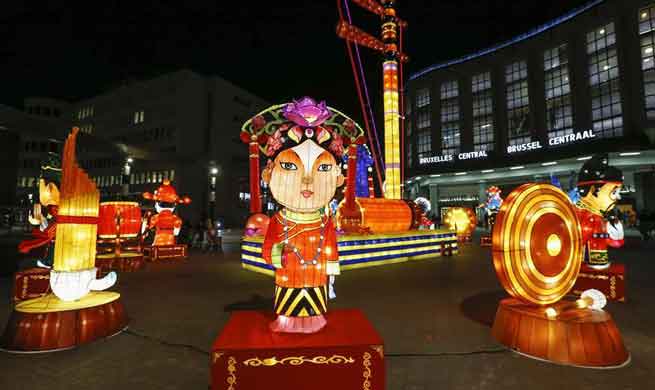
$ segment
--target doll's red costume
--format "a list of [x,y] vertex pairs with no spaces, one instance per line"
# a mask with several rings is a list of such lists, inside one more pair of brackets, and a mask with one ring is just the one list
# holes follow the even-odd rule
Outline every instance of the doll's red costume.
[[608,257],[607,250],[608,246],[619,248],[624,245],[624,239],[611,239],[606,227],[607,221],[604,217],[600,215],[583,208],[578,208],[577,213],[582,229],[582,237],[585,250],[584,260],[591,265],[602,266],[608,264]]
[[310,317],[324,314],[327,310],[327,292],[328,274],[337,274],[339,269],[336,234],[332,219],[319,213],[305,214],[294,213],[285,209],[275,214],[271,219],[263,246],[263,259],[275,267],[275,289],[274,308],[275,314],[290,317]]
[[[47,227],[43,231],[38,228],[33,228],[32,233],[33,239],[25,240],[19,243],[18,249],[20,253],[26,254],[35,249],[54,243],[56,233],[58,209],[58,205],[49,205],[47,208],[48,212],[52,217],[48,222]],[[54,248],[48,248],[49,251],[54,251]],[[47,256],[54,255],[53,253],[48,253]]]
[[155,229],[155,236],[152,246],[160,246],[175,245],[176,242],[175,231],[180,229],[182,225],[182,220],[176,215],[169,210],[163,210],[150,218],[148,225],[148,229]]

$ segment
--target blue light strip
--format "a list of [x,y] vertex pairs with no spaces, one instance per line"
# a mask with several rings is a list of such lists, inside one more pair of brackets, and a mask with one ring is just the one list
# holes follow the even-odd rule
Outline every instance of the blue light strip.
[[487,48],[472,54],[449,61],[432,65],[411,75],[408,79],[411,81],[435,70],[442,69],[457,64],[461,63],[486,55],[535,36],[556,26],[563,23],[588,10],[604,2],[606,0],[594,0],[589,3],[573,10],[568,13],[534,29],[520,35],[512,39],[494,46]]
[[341,267],[342,266],[364,263],[374,262],[378,261],[389,260],[397,258],[411,257],[429,254],[433,254],[440,253],[439,248],[434,250],[430,250],[408,253],[404,253],[388,255],[373,257],[369,257],[361,259],[356,259],[339,261]]

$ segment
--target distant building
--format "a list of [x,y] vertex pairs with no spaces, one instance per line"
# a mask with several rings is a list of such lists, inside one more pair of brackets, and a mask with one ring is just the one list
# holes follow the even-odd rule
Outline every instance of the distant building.
[[655,181],[655,0],[594,0],[586,5],[528,33],[479,52],[420,70],[409,78],[407,95],[406,168],[405,194],[411,198],[421,195],[430,199],[434,209],[462,204],[475,205],[485,200],[484,190],[491,185],[501,186],[505,195],[519,184],[532,181],[550,181],[554,175],[566,189],[586,159],[596,153],[609,153],[611,163],[625,172],[624,198],[639,210],[655,210],[655,199],[649,189]]
[[192,204],[179,207],[180,214],[187,220],[196,223],[206,218],[224,217],[227,224],[241,224],[247,216],[248,180],[248,148],[239,139],[240,127],[244,121],[268,106],[267,102],[219,77],[206,77],[188,70],[180,70],[150,80],[135,82],[115,88],[97,96],[72,104],[67,114],[71,126],[78,126],[83,132],[117,147],[122,153],[85,150],[81,161],[98,183],[103,199],[139,199],[142,192],[155,190],[163,179],[170,179],[180,194],[191,196]]
[[25,111],[0,104],[0,129],[4,134],[0,139],[0,153],[4,162],[2,166],[2,196],[0,204],[5,206],[28,205],[32,196],[36,195],[37,179],[40,173],[40,163],[46,159],[49,152],[60,153],[62,140],[67,131],[68,123],[63,114],[67,111],[68,103],[58,100],[43,98],[31,98],[24,101]]

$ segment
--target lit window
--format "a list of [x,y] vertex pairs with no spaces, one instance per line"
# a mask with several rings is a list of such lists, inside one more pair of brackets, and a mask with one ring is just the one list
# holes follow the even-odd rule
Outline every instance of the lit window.
[[133,121],[134,124],[144,123],[144,111],[142,110],[140,111],[138,111],[134,112]]
[[416,104],[417,108],[421,108],[430,105],[431,100],[430,99],[430,92],[429,88],[422,88],[417,91],[416,96]]
[[640,36],[641,66],[643,76],[645,105],[646,115],[648,119],[655,119],[655,28],[655,3],[647,8],[639,10],[639,32]]
[[600,137],[614,137],[623,135],[623,122],[619,73],[614,23],[610,23],[587,33],[587,49],[589,69],[589,84],[591,97],[592,121],[594,133]]
[[454,154],[459,151],[460,143],[460,129],[459,92],[457,80],[442,83],[440,90],[441,114],[441,127],[442,149],[442,154]]
[[417,117],[416,121],[417,131],[417,151],[419,158],[425,156],[429,155],[431,151],[431,113],[428,107],[424,107],[417,110]]
[[471,81],[473,118],[473,127],[474,151],[489,150],[494,150],[494,133],[493,110],[493,100],[491,84],[491,76],[490,71],[473,76]]
[[546,114],[546,125],[549,138],[566,135],[573,133],[573,113],[570,90],[568,59],[567,45],[564,44],[544,52],[544,63]]
[[529,125],[529,107],[528,76],[527,65],[526,61],[518,61],[505,66],[505,73],[506,91],[508,143],[511,145],[531,142],[532,137]]

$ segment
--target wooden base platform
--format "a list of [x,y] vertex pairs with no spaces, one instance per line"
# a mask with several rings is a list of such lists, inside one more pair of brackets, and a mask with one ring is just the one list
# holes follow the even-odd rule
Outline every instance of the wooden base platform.
[[[458,246],[456,233],[448,230],[415,230],[403,232],[380,234],[366,234],[358,235],[350,234],[337,236],[337,241],[341,271],[345,270],[392,264],[416,260],[430,259],[439,256],[451,256],[458,253]],[[242,237],[241,260],[243,268],[262,273],[273,275],[275,269],[263,260],[262,253],[263,237]]]
[[168,260],[187,259],[187,244],[175,244],[177,245],[161,246],[145,246],[143,249],[143,256],[149,261]]
[[103,254],[98,254],[96,257],[96,267],[100,270],[102,274],[105,274],[112,270],[124,272],[133,272],[142,269],[145,265],[144,257],[142,253],[134,252],[124,252],[117,256],[113,253]]
[[383,340],[372,325],[360,310],[343,309],[329,311],[326,315],[327,325],[319,332],[312,334],[295,334],[273,333],[268,326],[275,318],[273,313],[254,311],[234,311],[213,344],[210,365],[212,390],[234,389],[334,390],[341,389],[348,390],[352,389],[385,390],[385,369]]
[[21,302],[16,306],[0,339],[0,349],[11,353],[33,353],[50,352],[73,348],[79,345],[115,335],[127,327],[128,319],[124,308],[120,300],[120,294],[112,292],[92,292],[78,301],[70,302],[63,302],[53,295],[49,294],[43,297]]
[[576,308],[572,301],[562,301],[549,306],[557,311],[558,315],[550,319],[545,313],[547,307],[540,307],[512,298],[506,298],[500,302],[492,330],[492,335],[501,343],[509,348],[526,356],[559,364],[591,368],[616,368],[624,366],[629,362],[630,356],[624,345],[620,332],[611,316],[606,311]]

